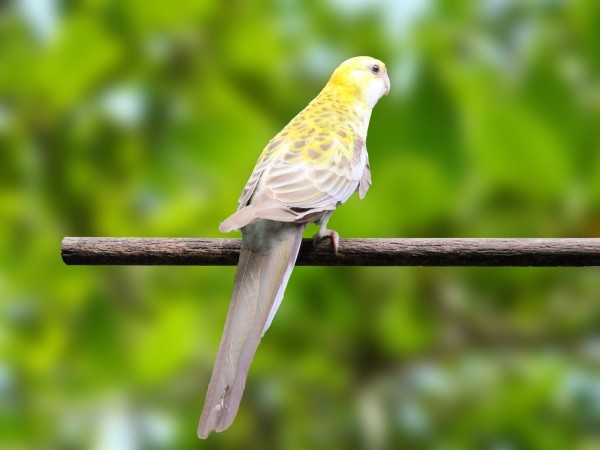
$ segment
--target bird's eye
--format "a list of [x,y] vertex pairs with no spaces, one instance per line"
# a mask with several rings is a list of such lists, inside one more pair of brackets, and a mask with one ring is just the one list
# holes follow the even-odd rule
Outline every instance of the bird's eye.
[[379,65],[376,64],[371,67],[371,69],[372,73],[377,74],[380,72],[380,68]]

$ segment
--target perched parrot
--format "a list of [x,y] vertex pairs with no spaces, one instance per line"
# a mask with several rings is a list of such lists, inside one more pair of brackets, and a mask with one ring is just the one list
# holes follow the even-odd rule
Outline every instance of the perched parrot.
[[322,91],[270,141],[262,153],[239,199],[237,211],[220,224],[220,232],[242,231],[242,246],[236,273],[232,297],[198,429],[198,436],[205,439],[213,430],[220,432],[229,427],[237,414],[250,365],[262,336],[270,325],[283,297],[284,291],[296,260],[305,226],[314,222],[320,227],[314,239],[331,238],[333,250],[337,252],[339,241],[338,233],[327,228],[328,221],[336,207],[344,202],[357,190],[362,200],[371,183],[371,175],[365,142],[372,109],[381,97],[389,93],[390,84],[385,63],[371,57],[361,56],[346,60],[337,68]]

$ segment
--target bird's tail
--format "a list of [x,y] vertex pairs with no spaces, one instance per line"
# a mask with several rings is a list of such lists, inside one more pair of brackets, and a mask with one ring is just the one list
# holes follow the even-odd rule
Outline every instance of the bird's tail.
[[280,303],[286,286],[297,257],[305,224],[293,224],[260,220],[245,228],[242,243],[242,248],[236,273],[232,297],[224,328],[223,334],[199,423],[198,434],[199,438],[205,438],[214,430],[219,432],[229,427],[236,416],[245,385],[248,370],[261,338],[269,326]]

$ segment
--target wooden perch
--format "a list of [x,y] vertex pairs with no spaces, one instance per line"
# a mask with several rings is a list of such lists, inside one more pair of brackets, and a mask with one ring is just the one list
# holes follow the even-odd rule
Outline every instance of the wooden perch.
[[[484,238],[474,239],[402,238],[386,239],[371,238],[367,239],[341,239],[338,255],[333,254],[329,241],[325,240],[314,246],[312,239],[304,239],[296,265],[347,266],[600,266],[600,238],[576,239],[572,238],[562,239],[500,239]],[[173,238],[148,238],[64,237],[61,250],[63,261],[69,265],[237,265],[241,239]]]

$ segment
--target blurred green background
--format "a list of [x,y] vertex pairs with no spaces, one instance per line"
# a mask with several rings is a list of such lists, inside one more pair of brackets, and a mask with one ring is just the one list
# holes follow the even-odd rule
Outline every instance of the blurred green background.
[[528,0],[445,1],[273,0],[263,1],[21,0],[0,5],[0,448],[70,449],[264,448],[583,449],[600,449],[600,273],[598,269],[484,268],[296,268],[276,319],[263,340],[253,363],[238,418],[228,431],[199,442],[196,428],[232,289],[233,267],[66,267],[59,253],[62,236],[218,237],[218,223],[230,214],[262,148],[322,87],[335,67],[347,57],[368,54],[387,62],[393,91],[374,108],[368,142],[374,184],[364,201],[353,198],[336,212],[330,224],[344,237],[592,237],[600,234],[600,2],[594,1]]

